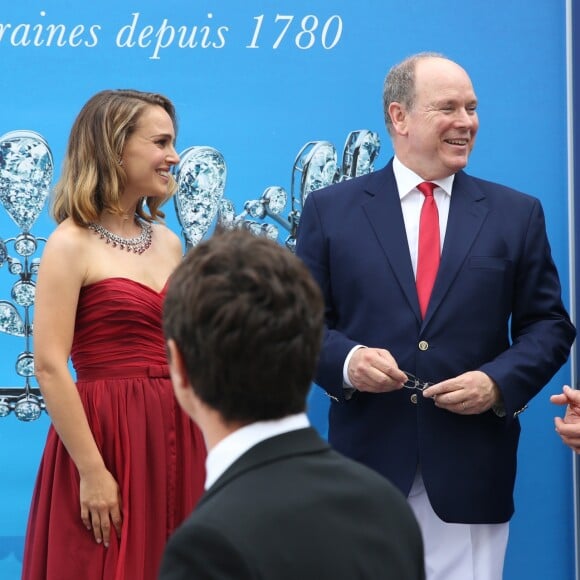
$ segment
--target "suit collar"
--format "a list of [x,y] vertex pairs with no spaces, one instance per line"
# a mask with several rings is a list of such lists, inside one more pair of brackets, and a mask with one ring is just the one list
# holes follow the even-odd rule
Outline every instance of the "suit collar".
[[247,451],[263,440],[287,432],[297,429],[301,429],[310,426],[309,421],[305,412],[301,412],[273,420],[255,421],[236,429],[223,438],[210,449],[206,461],[206,488],[210,487],[227,469],[233,463]]
[[407,300],[409,305],[419,320],[421,319],[416,291],[415,282],[401,207],[400,199],[393,171],[392,159],[386,167],[370,175],[364,197],[361,199],[362,208],[368,220],[385,257]]
[[200,500],[199,506],[234,480],[245,473],[266,464],[294,456],[324,452],[330,449],[329,445],[324,441],[312,427],[292,431],[266,439],[255,445],[234,462],[205,493]]

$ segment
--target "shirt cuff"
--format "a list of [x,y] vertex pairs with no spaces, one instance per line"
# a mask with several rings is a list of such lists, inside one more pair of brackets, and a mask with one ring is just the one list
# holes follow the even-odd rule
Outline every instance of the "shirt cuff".
[[349,363],[355,351],[362,348],[367,348],[363,345],[357,345],[352,348],[346,357],[343,366],[343,388],[346,390],[351,390],[353,393],[355,389],[356,390],[349,380],[348,375],[348,369]]

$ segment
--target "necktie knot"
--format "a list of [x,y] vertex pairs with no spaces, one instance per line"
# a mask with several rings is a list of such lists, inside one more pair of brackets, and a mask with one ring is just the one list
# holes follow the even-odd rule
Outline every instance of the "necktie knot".
[[417,184],[417,189],[426,197],[434,196],[433,195],[434,189],[437,187],[435,183],[429,182],[423,182],[418,185]]

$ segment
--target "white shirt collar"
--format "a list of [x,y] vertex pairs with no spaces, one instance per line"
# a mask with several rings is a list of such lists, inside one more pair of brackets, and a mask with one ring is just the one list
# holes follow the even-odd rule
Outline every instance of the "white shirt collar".
[[310,423],[305,413],[300,413],[275,420],[254,422],[235,431],[223,439],[209,451],[206,461],[206,476],[205,489],[209,488],[235,461],[251,448],[262,441],[280,434],[308,427]]
[[[417,187],[417,185],[425,180],[407,167],[395,156],[393,162],[393,170],[400,198],[402,199]],[[455,174],[451,175],[442,179],[430,180],[443,190],[446,194],[451,195]]]

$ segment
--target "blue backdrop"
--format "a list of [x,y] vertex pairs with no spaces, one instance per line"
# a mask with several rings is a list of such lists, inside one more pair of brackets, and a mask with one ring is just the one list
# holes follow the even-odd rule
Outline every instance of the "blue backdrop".
[[[568,252],[565,1],[493,0],[473,4],[451,0],[278,0],[237,2],[233,0],[127,0],[123,2],[104,0],[90,5],[71,0],[30,0],[3,4],[0,14],[0,134],[25,128],[40,133],[51,147],[57,176],[71,123],[82,105],[96,91],[107,88],[133,88],[163,92],[175,102],[179,116],[178,151],[193,145],[209,145],[221,151],[228,167],[225,194],[240,212],[245,200],[258,198],[267,186],[278,185],[289,190],[294,159],[306,141],[328,140],[341,150],[348,132],[366,128],[380,133],[382,148],[376,165],[386,164],[392,152],[383,121],[381,96],[383,79],[389,67],[409,54],[427,49],[442,52],[468,69],[479,98],[480,131],[468,172],[535,194],[543,201],[554,256],[560,271],[567,304],[569,283]],[[524,412],[516,495],[516,514],[512,523],[504,578],[574,578],[571,455],[554,433],[549,395],[570,379],[567,366]],[[12,413],[0,421],[0,578],[18,579],[29,500],[48,423],[46,415],[33,423],[20,422]],[[23,348],[22,338],[0,333],[0,387],[19,386],[23,380],[14,371],[14,361]],[[310,417],[323,434],[326,429],[326,400],[316,388],[310,398]],[[20,233],[14,222],[0,206],[0,238],[8,239]],[[47,236],[54,226],[44,211],[31,229],[35,236]],[[0,298],[9,300],[13,277],[6,267],[0,269]],[[169,225],[180,231],[172,205],[167,205]]]

